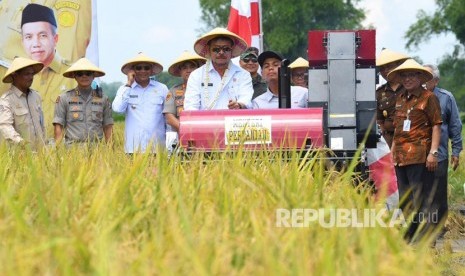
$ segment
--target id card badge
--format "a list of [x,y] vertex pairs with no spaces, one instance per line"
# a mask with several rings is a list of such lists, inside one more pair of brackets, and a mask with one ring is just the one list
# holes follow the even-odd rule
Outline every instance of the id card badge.
[[409,119],[405,119],[407,120],[404,120],[403,125],[403,131],[407,131],[406,132],[410,131],[411,121]]

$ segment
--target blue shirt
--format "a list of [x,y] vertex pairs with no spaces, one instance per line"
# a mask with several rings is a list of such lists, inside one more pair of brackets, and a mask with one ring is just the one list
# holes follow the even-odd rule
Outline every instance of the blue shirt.
[[[254,109],[275,109],[279,108],[279,101],[278,96],[275,96],[267,87],[267,91],[254,99],[252,102]],[[306,108],[308,100],[308,89],[298,86],[291,86],[291,108]]]
[[150,79],[149,85],[144,88],[135,82],[131,87],[121,86],[118,90],[112,105],[114,111],[120,113],[125,113],[125,153],[145,152],[148,146],[152,146],[152,152],[156,152],[156,145],[165,146],[166,137],[165,130],[165,120],[162,112],[165,100],[169,90],[166,85]]
[[206,64],[200,67],[191,73],[188,80],[185,95],[184,106],[184,110],[201,110],[224,109],[228,109],[228,103],[231,100],[244,104],[248,108],[252,108],[251,99],[254,92],[252,84],[252,79],[249,72],[234,64],[230,60],[228,70],[225,74],[223,79],[214,68],[209,59]]
[[459,112],[454,96],[448,91],[441,88],[436,87],[433,92],[437,97],[439,101],[441,109],[442,122],[441,129],[441,135],[439,147],[439,154],[438,161],[443,161],[448,159],[448,149],[449,139],[451,140],[452,152],[452,156],[459,156],[462,149],[462,139],[461,135],[462,129],[462,123],[460,119]]

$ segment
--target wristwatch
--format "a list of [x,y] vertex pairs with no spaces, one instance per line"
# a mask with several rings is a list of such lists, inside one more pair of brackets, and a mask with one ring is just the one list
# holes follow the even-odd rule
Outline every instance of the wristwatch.
[[439,155],[439,153],[436,149],[435,151],[431,151],[430,154],[431,154],[435,157],[438,157]]

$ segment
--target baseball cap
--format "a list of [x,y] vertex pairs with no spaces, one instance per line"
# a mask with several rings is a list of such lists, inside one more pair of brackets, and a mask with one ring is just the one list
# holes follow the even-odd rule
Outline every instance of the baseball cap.
[[264,62],[267,58],[275,58],[281,61],[283,60],[283,59],[282,55],[276,52],[272,51],[263,51],[258,57],[258,62],[260,65],[260,67],[262,67]]

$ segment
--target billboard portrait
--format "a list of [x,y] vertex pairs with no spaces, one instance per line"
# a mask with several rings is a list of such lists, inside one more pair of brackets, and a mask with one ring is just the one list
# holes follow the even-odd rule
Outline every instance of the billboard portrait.
[[[1,31],[0,42],[0,76],[3,77],[9,65],[16,56],[29,58],[43,63],[45,67],[42,71],[35,75],[31,88],[39,92],[42,97],[46,125],[50,126],[53,116],[55,99],[62,93],[76,87],[74,79],[64,78],[62,74],[78,59],[87,55],[89,50],[94,58],[98,49],[89,49],[96,43],[91,43],[91,37],[96,37],[96,23],[94,27],[93,17],[92,0],[42,0],[38,1],[22,0],[0,0],[0,27]],[[0,83],[0,94],[2,94],[9,88],[10,84]]]

